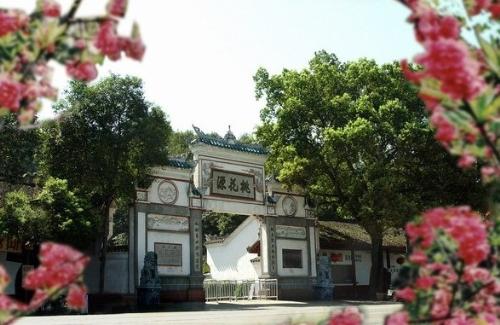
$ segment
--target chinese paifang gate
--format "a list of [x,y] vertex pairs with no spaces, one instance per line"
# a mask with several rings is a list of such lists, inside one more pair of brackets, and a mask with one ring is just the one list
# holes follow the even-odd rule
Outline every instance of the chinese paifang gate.
[[[153,251],[158,254],[158,267],[162,288],[162,297],[166,300],[204,300],[203,281],[202,213],[209,211],[249,216],[227,240],[207,244],[207,261],[212,271],[213,279],[230,280],[278,279],[280,298],[310,299],[316,273],[316,257],[319,247],[317,222],[301,191],[288,191],[274,180],[267,180],[264,168],[267,153],[261,146],[240,144],[230,130],[223,138],[205,134],[195,126],[196,138],[190,146],[193,157],[192,163],[176,159],[170,159],[166,165],[152,168],[150,174],[155,178],[148,189],[137,189],[137,201],[129,219],[131,229],[129,251],[129,288],[132,292],[138,284],[140,272],[146,252]],[[248,250],[253,245],[258,254]]]

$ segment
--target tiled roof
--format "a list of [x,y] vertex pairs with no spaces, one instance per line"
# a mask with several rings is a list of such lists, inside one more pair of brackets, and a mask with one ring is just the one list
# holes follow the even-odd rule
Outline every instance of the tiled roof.
[[[371,242],[369,235],[360,225],[352,223],[335,221],[320,221],[320,238],[324,243],[329,242],[355,242],[370,246]],[[406,247],[406,239],[403,230],[395,229],[388,229],[383,237],[383,247]],[[320,248],[326,248],[325,246]]]
[[218,147],[244,152],[263,155],[267,154],[266,149],[259,145],[255,145],[243,144],[236,141],[230,141],[223,138],[216,137],[214,136],[208,135],[203,132],[197,127],[193,126],[193,128],[197,136],[193,143],[199,142]]
[[185,169],[191,169],[193,168],[192,164],[184,160],[170,158],[169,160],[168,158],[166,165],[172,167],[180,168]]

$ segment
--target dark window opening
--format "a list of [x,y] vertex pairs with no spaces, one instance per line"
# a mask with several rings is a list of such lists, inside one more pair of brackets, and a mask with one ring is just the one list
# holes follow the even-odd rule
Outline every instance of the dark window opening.
[[292,249],[283,249],[282,252],[283,264],[283,268],[302,268],[302,250]]
[[354,271],[352,265],[334,265],[331,267],[332,271],[332,282],[338,284],[352,284],[353,280],[353,275]]

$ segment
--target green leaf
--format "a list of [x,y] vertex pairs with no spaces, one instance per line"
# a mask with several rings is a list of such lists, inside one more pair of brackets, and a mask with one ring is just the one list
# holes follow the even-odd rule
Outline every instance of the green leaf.
[[495,96],[495,91],[489,86],[481,95],[476,97],[470,104],[473,111],[477,118],[480,122],[484,122],[488,120],[490,116],[495,115],[498,113],[500,106],[500,101],[498,97],[494,102]]
[[499,49],[492,44],[488,43],[480,34],[482,33],[479,31],[477,31],[476,35],[484,54],[489,67],[499,76],[500,74],[500,56],[498,55],[499,51]]

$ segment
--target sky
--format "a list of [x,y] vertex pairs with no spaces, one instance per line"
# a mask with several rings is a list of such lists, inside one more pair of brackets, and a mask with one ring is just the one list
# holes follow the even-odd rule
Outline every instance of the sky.
[[[381,63],[412,57],[421,50],[414,38],[411,26],[405,21],[409,11],[394,0],[130,0],[127,15],[120,25],[119,33],[129,35],[133,21],[138,21],[147,50],[142,62],[123,59],[117,62],[105,61],[104,65],[99,67],[99,78],[113,73],[134,75],[143,79],[146,99],[159,105],[166,113],[174,130],[186,130],[196,125],[206,132],[216,132],[224,136],[230,124],[232,130],[237,136],[252,132],[259,123],[259,111],[265,104],[255,99],[253,76],[259,67],[263,67],[273,74],[279,73],[284,69],[304,69],[316,51],[323,50],[334,53],[343,61],[352,61],[362,57],[371,58]],[[78,16],[93,16],[104,12],[106,0],[83,0]],[[34,6],[36,0],[0,0],[0,8],[18,8],[30,11]],[[62,95],[68,81],[63,68],[55,66],[54,84]],[[43,118],[54,117],[50,102],[46,101],[39,115]],[[65,10],[73,1],[59,0]]]

